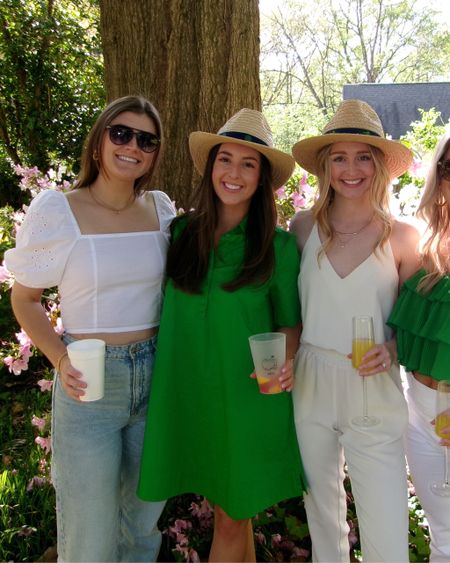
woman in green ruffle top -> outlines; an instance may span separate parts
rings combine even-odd
[[[431,491],[431,482],[442,482],[444,475],[444,447],[450,447],[450,439],[441,439],[435,434],[432,422],[435,417],[436,391],[439,380],[450,380],[450,130],[440,141],[435,152],[418,212],[418,216],[426,221],[427,225],[422,252],[422,269],[405,282],[388,322],[396,331],[399,362],[407,369],[408,386],[406,394],[409,408],[409,422],[406,444],[407,459],[416,491],[429,524],[431,539],[431,562],[448,562],[450,558],[450,497],[438,496]]]

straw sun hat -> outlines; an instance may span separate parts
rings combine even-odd
[[[271,130],[263,114],[256,110],[244,108],[229,119],[219,130],[217,134],[198,131],[191,133],[189,137],[189,148],[195,166],[198,172],[203,175],[210,150],[216,145],[224,143],[235,143],[253,148],[265,156],[271,164],[272,178],[272,185],[275,190],[285,183],[291,176],[295,165],[294,159],[288,154],[274,148]]]
[[[298,164],[307,171],[317,175],[319,171],[317,157],[321,148],[337,142],[356,142],[365,143],[379,148],[384,154],[386,164],[392,178],[396,178],[405,172],[412,165],[413,156],[410,150],[399,142],[386,139],[380,119],[372,107],[365,102],[358,100],[345,100],[339,106],[335,114],[325,127],[322,135],[307,138],[300,141],[293,146],[292,153]]]

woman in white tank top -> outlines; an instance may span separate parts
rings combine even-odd
[[[411,152],[400,143],[386,139],[378,115],[364,101],[345,100],[320,136],[304,139],[293,146],[293,155],[300,166],[319,177],[319,195],[311,210],[300,212],[293,218],[290,228],[296,234],[302,257],[299,286],[302,308],[302,338],[296,364],[296,382],[293,395],[298,438],[310,487],[305,503],[313,546],[313,561],[349,561],[349,527],[346,521],[346,494],[343,486],[345,462],[350,476],[358,518],[363,561],[391,562],[408,561],[408,513],[406,471],[402,440],[407,421],[407,408],[402,394],[394,340],[386,322],[402,282],[419,268],[417,252],[418,234],[414,228],[391,218],[388,205],[390,181],[407,170],[412,160]],[[351,367],[352,319],[356,316],[373,316],[375,344],[363,357],[359,370]],[[353,420],[362,413],[362,376],[366,377],[369,413],[377,416],[380,424],[367,428],[355,425]]]

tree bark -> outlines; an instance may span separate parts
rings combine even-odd
[[[243,107],[261,109],[259,74],[259,0],[100,0],[101,24],[105,69],[105,82],[108,101],[127,94],[142,94],[153,102],[161,114],[165,135],[165,152],[159,172],[154,181],[154,186],[166,191],[182,208],[186,205],[193,182],[198,181],[188,151],[188,137],[190,132],[197,130],[215,132],[234,113]]]

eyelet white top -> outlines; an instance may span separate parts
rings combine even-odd
[[[159,324],[162,295],[162,283],[170,234],[169,226],[176,213],[168,195],[159,191],[145,192],[139,197],[154,198],[160,226],[159,231],[151,231],[105,234],[82,234],[65,195],[55,190],[49,190],[40,193],[32,202],[16,237],[16,248],[8,250],[5,254],[6,267],[13,273],[17,281],[25,286],[35,288],[47,288],[58,286],[60,295],[61,318],[65,330],[70,333],[125,332],[151,328]]]

